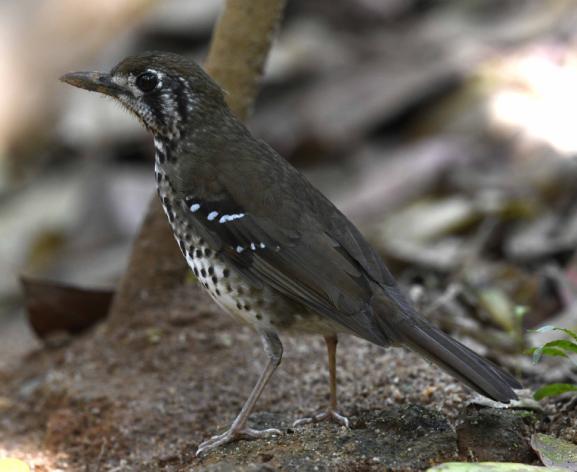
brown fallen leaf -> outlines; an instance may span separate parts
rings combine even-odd
[[[20,281],[24,292],[26,306],[31,327],[39,338],[46,339],[49,335],[60,332],[71,334],[77,334],[89,328],[107,316],[114,292],[113,290],[93,289],[82,288],[55,282],[21,277]]]

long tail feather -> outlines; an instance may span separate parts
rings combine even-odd
[[[404,341],[408,347],[429,359],[476,391],[494,400],[506,403],[517,398],[514,389],[523,388],[516,379],[490,362],[436,328],[433,327],[420,320],[404,333]]]
[[[392,323],[390,311],[392,307],[388,297],[386,307],[382,305],[383,310],[377,317],[377,322],[390,339],[394,339],[401,344],[422,355],[479,393],[494,400],[506,403],[518,397],[513,390],[523,388],[515,378],[432,325],[415,313],[413,309],[407,305],[393,307],[397,314],[401,311],[402,316],[393,316],[396,322]]]

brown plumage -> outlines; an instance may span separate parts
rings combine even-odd
[[[242,411],[228,431],[202,444],[199,453],[240,438],[251,438],[280,433],[276,430],[255,431],[247,427],[246,421],[258,397],[283,355],[278,332],[314,332],[325,336],[331,361],[331,406],[327,413],[306,421],[329,419],[348,424],[336,411],[334,360],[337,333],[350,333],[382,346],[405,346],[426,357],[478,392],[497,401],[506,402],[517,397],[512,389],[521,387],[514,378],[431,325],[417,314],[378,255],[349,220],[293,167],[266,144],[256,138],[234,117],[225,104],[222,91],[196,64],[176,55],[165,53],[147,53],[124,60],[108,74],[76,73],[64,76],[63,80],[74,85],[113,96],[139,117],[155,137],[156,170],[159,193],[178,242],[191,267],[216,301],[234,316],[252,325],[261,335],[270,361]]]

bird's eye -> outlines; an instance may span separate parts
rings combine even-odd
[[[157,86],[159,82],[157,75],[151,72],[145,72],[136,77],[135,84],[141,91],[145,93],[153,91]]]

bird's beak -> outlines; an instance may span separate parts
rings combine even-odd
[[[94,91],[114,97],[118,96],[123,90],[120,86],[113,82],[110,74],[97,72],[73,72],[64,75],[59,79],[62,81],[73,86],[90,91]]]

